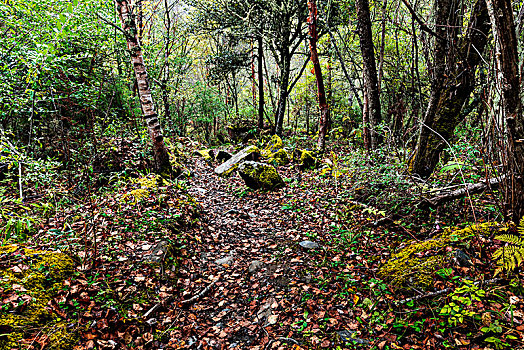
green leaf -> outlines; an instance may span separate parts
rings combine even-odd
[[[67,11],[70,13],[74,12],[73,11],[73,6],[70,2],[67,6]]]
[[[67,21],[67,17],[63,14],[60,14],[59,17],[60,22],[63,24]]]

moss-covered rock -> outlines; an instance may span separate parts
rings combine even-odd
[[[270,155],[269,161],[270,163],[274,162],[279,165],[285,165],[289,163],[290,163],[290,157],[288,152],[284,149],[281,149]]]
[[[318,161],[313,152],[314,151],[302,150],[297,150],[294,157],[296,162],[298,162],[301,170],[309,169],[313,169],[317,167]]]
[[[485,236],[490,234],[494,231],[500,229],[499,225],[495,223],[481,223],[483,224],[473,225],[460,230],[449,228],[432,239],[421,242],[415,242],[402,249],[393,255],[379,270],[379,276],[390,283],[397,289],[413,287],[423,289],[428,289],[433,285],[434,275],[436,271],[442,268],[445,264],[449,262],[452,255],[451,251],[446,250],[446,247],[461,243],[467,243],[473,238],[479,235]]]
[[[27,248],[16,245],[8,245],[0,248],[0,293],[2,304],[0,311],[0,328],[8,330],[7,335],[0,338],[0,349],[19,348],[21,341],[39,334],[46,337],[47,348],[54,349],[72,349],[76,344],[78,337],[75,331],[67,326],[69,322],[49,306],[51,301],[62,287],[65,280],[72,274],[74,265],[72,259],[63,253],[37,250]]]
[[[223,150],[219,150],[216,152],[215,159],[218,162],[223,162],[228,160],[232,158],[232,156],[230,153]]]
[[[202,150],[195,150],[194,153],[197,156],[201,156],[204,160],[208,161],[212,161],[214,157],[214,153],[213,150],[209,149],[206,149]]]
[[[266,189],[270,190],[282,187],[284,183],[281,177],[273,166],[268,164],[251,161],[246,161],[239,165],[238,170],[240,175],[245,182],[247,186],[253,189]]]
[[[283,143],[281,139],[278,135],[273,135],[270,140],[262,151],[261,153],[263,157],[268,158],[272,158],[273,154],[274,154],[283,148]]]

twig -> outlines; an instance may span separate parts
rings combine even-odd
[[[191,298],[186,300],[181,301],[181,304],[191,304],[200,298],[208,292],[211,288],[217,281],[216,279],[199,293]]]
[[[18,172],[19,174],[18,178],[19,186],[19,190],[20,200],[23,200],[23,196],[22,179],[22,165],[21,161],[18,161]]]
[[[121,32],[125,35],[127,35],[127,33],[120,27],[115,24],[111,21],[105,18],[99,14],[97,13],[94,14],[100,19],[107,24],[108,24]]]
[[[423,22],[412,7],[406,0],[402,0],[402,1],[407,8],[408,10],[415,20],[420,26],[422,30],[427,32],[442,41],[446,41],[446,39],[442,37],[428,27],[426,23]]]
[[[453,288],[445,288],[445,289],[438,291],[416,296],[414,297],[396,301],[393,303],[396,305],[404,304],[412,301],[416,301],[425,298],[432,297],[440,295],[445,294],[455,289]],[[504,279],[500,278],[496,278],[491,280],[479,281],[475,282],[474,285],[485,284],[491,284],[496,283]]]
[[[277,341],[281,341],[287,343],[292,343],[296,345],[299,345],[298,341],[295,340],[291,338],[285,337],[280,337],[276,339],[272,339],[266,346],[265,349],[267,349],[271,346],[273,342]]]

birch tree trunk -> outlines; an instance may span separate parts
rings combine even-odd
[[[325,146],[325,137],[326,137],[329,119],[329,108],[327,103],[323,79],[321,68],[318,56],[317,45],[318,37],[317,28],[318,14],[315,0],[311,0],[308,2],[309,16],[308,21],[310,40],[310,44],[311,60],[313,64],[315,74],[320,112],[319,132],[319,136],[317,144],[317,148],[320,152],[324,152]]]
[[[131,58],[131,62],[133,66],[138,87],[138,91],[142,112],[144,116],[152,143],[156,170],[166,175],[171,173],[171,166],[169,160],[169,156],[163,140],[163,135],[159,121],[157,112],[155,111],[153,99],[148,81],[148,77],[143,58],[141,47],[138,38],[138,34],[135,20],[131,12],[128,0],[115,0],[116,9],[122,24],[122,28],[125,34],[127,45]]]
[[[522,103],[520,97],[520,76],[518,62],[518,45],[511,1],[507,0],[486,0],[493,31],[498,42],[496,56],[502,83],[502,109],[506,125],[508,146],[506,150],[506,170],[509,174],[509,182],[505,192],[505,200],[509,216],[517,223],[524,215],[524,118],[522,114]]]

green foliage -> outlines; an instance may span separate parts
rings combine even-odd
[[[521,265],[524,260],[524,238],[521,237],[524,235],[524,216],[520,221],[518,229],[519,236],[508,234],[504,234],[496,236],[495,239],[499,240],[508,244],[496,250],[493,254],[493,259],[495,259],[498,266],[496,270],[495,274],[499,273],[503,270],[508,271],[512,271]]]
[[[444,316],[448,319],[448,323],[453,326],[457,326],[457,324],[463,323],[466,318],[471,318],[479,314],[475,308],[474,302],[481,302],[486,295],[486,291],[480,288],[472,281],[464,280],[464,285],[456,289],[448,296],[453,300],[440,309],[440,315]]]

